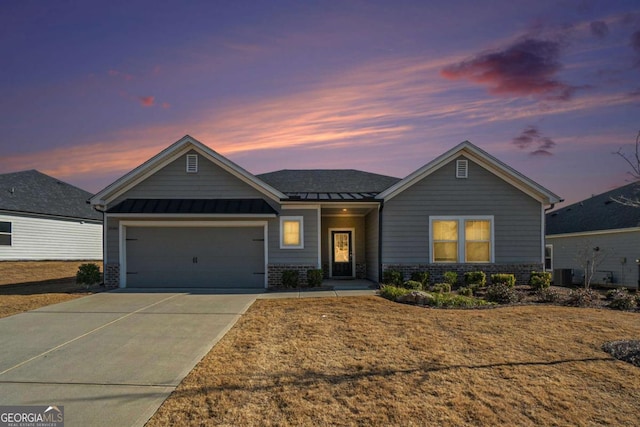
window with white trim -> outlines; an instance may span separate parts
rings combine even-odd
[[[303,216],[286,216],[284,217],[280,217],[280,249],[301,249],[304,247],[303,234]]]
[[[0,221],[0,246],[12,246],[12,223],[5,221]]]
[[[435,263],[488,263],[493,262],[493,216],[468,216],[462,217],[454,216],[430,217],[431,260]]]
[[[544,259],[545,267],[545,271],[551,272],[553,269],[553,245],[551,244],[546,244],[545,246]]]
[[[196,154],[188,154],[186,157],[186,172],[189,173],[197,173],[198,171],[198,155]]]

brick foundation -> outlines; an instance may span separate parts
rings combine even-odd
[[[104,270],[104,283],[106,287],[119,287],[120,273],[120,266],[117,262],[113,264],[109,264],[105,265]]]
[[[430,280],[431,284],[443,282],[443,274],[448,271],[455,271],[458,275],[458,280],[461,285],[463,281],[464,272],[477,271],[483,271],[486,275],[489,284],[491,274],[503,273],[514,274],[518,285],[528,284],[531,271],[542,271],[544,265],[540,264],[383,264],[383,271],[390,269],[401,271],[403,274],[404,280],[408,280],[414,271],[428,271],[430,275]]]
[[[302,287],[307,286],[307,270],[313,269],[317,269],[317,265],[305,265],[283,264],[268,264],[268,286],[273,287],[282,286],[282,272],[286,270],[291,270],[298,271],[299,277],[299,286]]]
[[[365,263],[356,263],[356,274],[355,278],[358,279],[366,279],[367,277],[367,267]],[[329,264],[327,263],[323,263],[322,267],[323,271],[323,275],[324,279],[329,279],[330,277],[330,271]]]

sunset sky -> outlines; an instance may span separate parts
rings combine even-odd
[[[630,154],[640,127],[640,4],[638,0],[336,1],[299,0],[295,1],[45,1],[3,0],[0,4],[0,173],[37,169],[95,193],[187,133],[255,174],[287,168],[350,168],[403,177],[464,140],[469,140],[565,199],[565,205],[626,183],[628,167],[614,152],[621,148]]]

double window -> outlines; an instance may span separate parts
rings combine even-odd
[[[470,216],[464,217],[449,216],[445,217],[430,217],[431,254],[432,262],[437,263],[488,263],[493,262],[493,216]]]
[[[303,217],[301,216],[280,217],[280,249],[301,249],[304,247],[303,230]]]
[[[0,221],[0,246],[12,246],[12,222]]]

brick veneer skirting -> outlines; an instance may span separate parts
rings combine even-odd
[[[117,262],[113,264],[108,264],[104,266],[104,282],[105,286],[110,287],[119,287],[120,266]]]
[[[367,272],[366,263],[356,263],[356,279],[366,279],[367,277]],[[330,278],[329,271],[330,273],[329,264],[327,263],[323,263],[322,269],[324,274],[323,275],[325,279],[329,279]]]
[[[268,264],[268,286],[271,287],[278,286],[282,286],[282,272],[286,270],[293,270],[298,271],[299,277],[299,286],[307,286],[307,270],[313,269],[317,269],[317,265],[306,265],[284,264]]]
[[[383,271],[390,269],[397,270],[402,272],[405,280],[409,279],[413,271],[428,271],[430,275],[430,283],[437,283],[443,282],[443,274],[448,271],[453,271],[458,273],[459,284],[463,282],[463,276],[465,272],[476,271],[483,271],[486,275],[489,284],[491,274],[506,273],[515,275],[517,284],[528,284],[531,271],[542,271],[544,265],[535,263],[533,264],[383,264]]]

